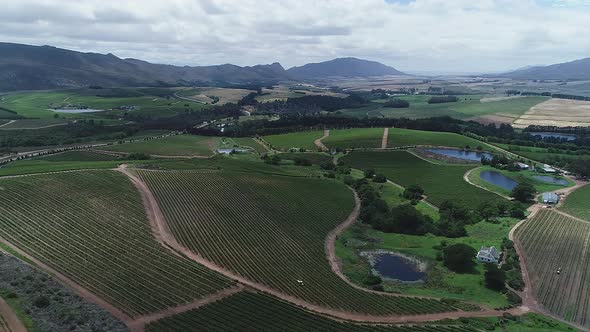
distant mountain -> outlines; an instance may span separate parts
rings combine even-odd
[[[579,60],[546,66],[535,66],[524,68],[499,75],[502,77],[506,77],[516,79],[554,80],[590,80],[590,58],[586,58]]]
[[[308,64],[298,67],[294,67],[287,70],[288,74],[297,79],[315,79],[331,77],[366,77],[375,76],[398,75],[408,75],[378,62],[364,60],[350,57],[348,58],[339,58],[325,62]]]
[[[7,43],[0,43],[0,91],[47,89],[75,87],[83,87],[92,85],[111,86],[172,85],[205,84],[235,84],[270,83],[289,79],[289,76],[281,65],[277,63],[247,67],[241,67],[229,64],[214,66],[184,67],[168,65],[154,64],[144,61],[133,59],[122,59],[110,54],[84,53],[47,46],[35,46]]]

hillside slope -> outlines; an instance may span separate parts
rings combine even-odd
[[[500,76],[516,79],[553,80],[551,79],[560,80],[590,80],[590,58],[582,59],[564,63],[555,64],[547,66],[537,66],[526,68],[503,74]]]
[[[303,79],[307,79],[333,77],[364,77],[375,76],[398,75],[406,75],[396,69],[374,61],[370,61],[354,58],[339,58],[319,63],[312,63],[297,67],[290,68],[287,72],[294,78]]]

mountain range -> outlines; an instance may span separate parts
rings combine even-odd
[[[515,79],[542,80],[590,80],[590,58],[583,59],[562,63],[545,66],[533,66],[527,67],[510,72],[499,75],[501,77],[505,77]]]
[[[403,74],[395,69],[376,62],[352,58],[344,58],[292,68],[287,71],[278,63],[243,67],[230,64],[191,67],[157,64],[135,59],[121,59],[112,54],[85,53],[48,46],[36,46],[8,43],[0,43],[0,91],[48,89],[92,86],[119,86],[216,85],[234,85],[265,84],[288,81],[323,78],[330,76],[348,77],[353,76],[378,76]]]

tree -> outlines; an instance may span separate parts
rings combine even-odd
[[[407,108],[411,105],[410,104],[408,101],[396,98],[388,101],[383,104],[383,107],[388,108]]]
[[[477,253],[475,249],[469,246],[464,244],[459,243],[448,246],[443,249],[443,261],[445,266],[451,270],[456,272],[463,273],[471,271],[474,267],[476,263],[474,259]]]
[[[331,161],[326,161],[320,164],[320,168],[324,170],[334,170],[336,169],[336,165]]]
[[[373,177],[375,175],[375,171],[372,169],[368,169],[364,171],[364,174],[365,178],[369,179]]]
[[[402,204],[395,207],[391,210],[390,222],[385,225],[381,225],[383,231],[386,231],[407,234],[418,235],[422,235],[431,231],[433,227],[431,218],[424,215],[413,206],[409,204]]]
[[[485,284],[487,288],[495,290],[500,291],[504,290],[505,286],[506,278],[506,274],[504,270],[498,268],[496,264],[486,264],[484,277],[485,279]]]
[[[487,201],[485,201],[480,204],[479,205],[477,210],[482,219],[486,220],[487,221],[500,215],[500,211],[497,205],[495,205]]]
[[[420,186],[415,184],[409,186],[405,189],[403,193],[403,197],[409,200],[420,200],[424,194],[424,189]]]
[[[384,175],[380,174],[376,174],[373,178],[373,182],[378,183],[384,183],[388,180],[387,179]]]
[[[536,191],[534,187],[531,183],[525,182],[520,182],[512,191],[510,195],[512,197],[517,201],[525,203],[531,201],[534,197],[534,193],[535,195]]]

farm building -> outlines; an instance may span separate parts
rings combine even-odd
[[[522,170],[527,170],[531,167],[529,165],[521,162],[517,162],[516,165]]]
[[[542,168],[545,173],[556,173],[556,170],[548,165],[546,164],[542,166],[544,167]]]
[[[498,263],[500,256],[499,252],[497,250],[494,246],[488,247],[486,247],[482,246],[478,253],[476,257],[478,261],[485,263]]]
[[[544,204],[556,204],[558,203],[560,198],[559,197],[557,194],[551,192],[547,192],[542,194],[542,200]]]

